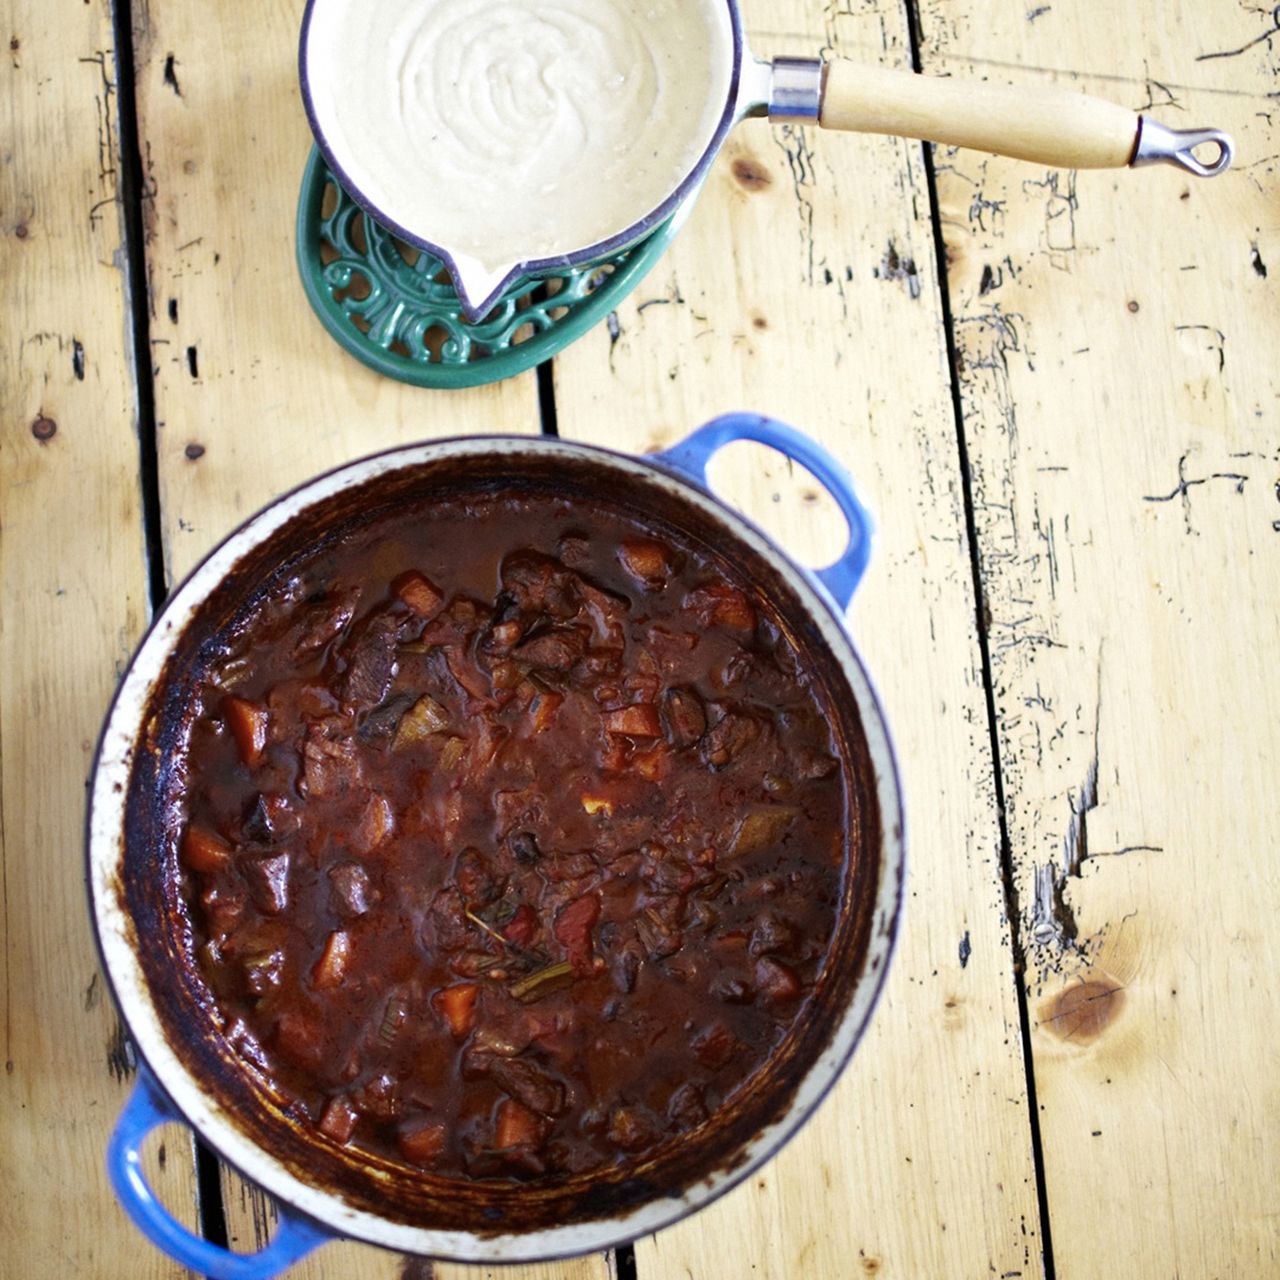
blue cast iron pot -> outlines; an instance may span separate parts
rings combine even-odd
[[[88,819],[88,869],[92,910],[105,968],[141,1061],[139,1080],[109,1144],[107,1167],[122,1205],[151,1240],[188,1268],[213,1278],[252,1280],[272,1276],[330,1238],[348,1237],[406,1253],[476,1263],[545,1260],[603,1249],[670,1225],[723,1194],[776,1153],[830,1090],[869,1022],[889,961],[902,899],[904,848],[898,780],[884,718],[846,626],[843,614],[868,561],[870,525],[845,472],[825,450],[789,426],[764,418],[736,413],[710,422],[668,451],[642,458],[545,437],[500,436],[444,440],[393,450],[332,471],[281,497],[230,535],[172,595],[140,646],[117,693],[99,744]],[[290,1116],[238,1059],[211,1017],[181,899],[168,785],[177,729],[198,650],[272,572],[342,524],[474,483],[536,486],[625,506],[714,549],[767,594],[812,673],[828,690],[851,800],[847,826],[848,875],[831,949],[805,1012],[766,1066],[703,1126],[636,1162],[543,1187],[446,1180],[327,1142]],[[174,1118],[190,1124],[219,1155],[278,1200],[281,1227],[266,1248],[254,1255],[233,1254],[191,1233],[166,1212],[145,1183],[138,1154],[146,1133]],[[827,488],[849,523],[849,542],[837,562],[817,572],[798,567],[758,528],[707,491],[706,465],[717,449],[740,438],[763,442],[803,465]]]

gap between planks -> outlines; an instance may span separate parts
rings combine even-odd
[[[122,179],[134,359],[138,408],[139,458],[150,605],[157,611],[167,595],[160,500],[155,381],[150,342],[151,301],[147,281],[143,204],[148,197],[143,188],[139,127],[136,103],[132,0],[117,0],[114,10]],[[1030,1043],[1030,1022],[1022,976],[1023,954],[997,733],[992,667],[983,606],[983,592],[970,469],[958,375],[944,242],[931,147],[922,144],[946,345],[966,529],[977,613],[977,625],[998,812],[1002,875],[1014,965],[1040,1219],[1045,1280],[1055,1279],[1045,1176]],[[227,1246],[228,1232],[216,1156],[199,1144],[197,1162],[201,1233],[212,1242]],[[540,422],[543,435],[558,436],[552,360],[536,368]],[[614,1271],[619,1280],[640,1280],[634,1247],[625,1244],[614,1252]],[[918,0],[905,0],[914,70],[921,71]]]
[[[921,145],[925,175],[947,361],[965,525],[972,576],[977,635],[995,792],[1000,854],[1000,868],[1012,958],[1021,1047],[1027,1093],[1029,1130],[1040,1224],[1041,1257],[1044,1280],[1056,1280],[1047,1179],[1037,1097],[1030,1014],[1024,980],[1025,952],[1021,936],[1022,922],[1007,813],[994,684],[971,471],[950,294],[950,274],[935,173],[933,144],[925,141]],[[921,75],[923,70],[920,0],[905,0],[912,70]]]

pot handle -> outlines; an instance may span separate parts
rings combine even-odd
[[[255,1254],[236,1254],[194,1234],[171,1216],[146,1183],[139,1158],[142,1142],[152,1130],[172,1120],[183,1120],[144,1068],[119,1117],[107,1148],[107,1168],[116,1196],[137,1227],[161,1250],[194,1272],[214,1280],[268,1280],[331,1238],[331,1234],[305,1219],[281,1211],[278,1231],[267,1246]]]
[[[694,431],[680,443],[647,459],[691,477],[703,488],[709,488],[706,471],[710,459],[725,445],[743,439],[759,442],[802,464],[824,487],[836,503],[849,525],[849,541],[837,561],[813,573],[842,612],[847,606],[867,566],[873,525],[870,517],[858,499],[847,471],[826,449],[801,432],[777,420],[759,415],[737,413],[720,416]]]
[[[827,129],[904,136],[1006,156],[1054,167],[1106,169],[1169,163],[1203,178],[1225,173],[1235,155],[1232,137],[1218,129],[1174,130],[1123,106],[1066,89],[932,76],[835,59],[825,64],[820,59],[787,57],[769,63],[768,115],[774,122],[818,124]],[[1203,160],[1195,155],[1196,147],[1212,147],[1212,156]]]

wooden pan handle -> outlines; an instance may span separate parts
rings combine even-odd
[[[828,129],[897,135],[975,149],[1055,167],[1076,168],[1120,168],[1130,164],[1135,152],[1140,116],[1124,107],[1071,91],[1039,87],[1021,87],[960,79],[939,78],[836,60],[826,65],[819,122]]]

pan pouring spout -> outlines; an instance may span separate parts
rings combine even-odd
[[[510,263],[492,267],[476,259],[458,254],[444,259],[468,318],[478,320],[488,313],[510,285],[524,274],[519,263]]]

